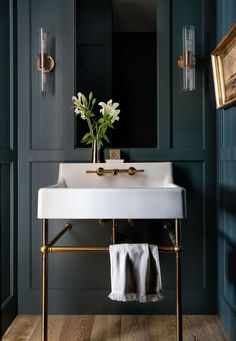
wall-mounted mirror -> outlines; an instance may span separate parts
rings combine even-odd
[[[77,5],[77,80],[76,88],[87,93],[91,90],[95,92],[98,99],[103,101],[111,98],[115,101],[120,103],[121,114],[120,119],[111,135],[111,143],[113,147],[128,148],[155,148],[157,144],[157,43],[156,25],[157,0],[92,0],[88,1],[80,0]],[[80,140],[87,128],[78,119],[77,124],[77,138],[76,145],[80,146]]]

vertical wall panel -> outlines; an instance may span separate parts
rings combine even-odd
[[[183,284],[184,288],[194,290],[202,290],[204,286],[203,283],[203,279],[206,275],[205,260],[205,252],[204,248],[206,247],[203,243],[205,222],[202,207],[200,207],[199,203],[203,203],[204,187],[204,163],[195,161],[191,162],[184,162],[174,163],[175,182],[182,185],[187,190],[187,219],[183,224],[184,231],[183,234],[184,257],[189,260],[183,263]],[[194,276],[191,269],[195,269],[197,276]],[[193,253],[195,257],[192,257]]]
[[[235,213],[236,187],[235,177],[236,165],[236,160],[223,160],[223,153],[220,161],[221,167],[219,186],[219,232],[218,237],[219,255],[218,267],[219,271],[219,315],[226,329],[233,341],[235,340],[236,332],[236,294],[235,289],[236,281],[234,268],[236,259],[236,220]]]
[[[16,31],[15,33],[16,3],[14,0],[8,1],[4,0],[0,2],[0,40],[1,44],[0,67],[0,168],[0,222],[1,244],[1,254],[0,258],[1,270],[1,317],[0,332],[1,336],[9,326],[17,314],[17,279],[16,275],[17,257],[17,206],[16,202],[17,196],[17,181],[16,172],[17,168],[16,135],[16,108],[17,94],[16,87],[17,83],[16,70]]]
[[[58,162],[32,162],[30,165],[30,179],[31,177],[30,186],[30,201],[31,205],[30,210],[30,241],[29,249],[30,259],[30,268],[29,270],[31,282],[30,285],[31,289],[40,288],[41,286],[41,255],[39,251],[41,244],[41,226],[40,221],[37,217],[37,201],[38,189],[43,186],[52,184],[57,182],[58,174]],[[53,227],[50,223],[50,232]]]
[[[11,294],[11,285],[12,285],[11,281],[13,280],[12,275],[12,241],[10,217],[10,200],[11,200],[10,196],[11,192],[10,187],[10,166],[7,164],[2,164],[0,167],[0,215],[1,237],[1,269],[2,273],[1,280],[1,305],[8,299]]]
[[[0,148],[9,148],[10,142],[10,117],[9,113],[10,105],[10,57],[10,33],[9,29],[10,21],[9,9],[9,5],[8,1],[1,1],[0,8],[0,21],[1,43],[1,48],[2,52],[0,55],[0,73],[1,85],[0,108],[1,113],[0,118]]]
[[[236,278],[234,269],[234,265],[236,260],[236,219],[235,215],[236,189],[236,183],[235,179],[236,169],[236,160],[234,161],[224,161],[222,165],[222,199],[223,221],[223,228],[221,237],[223,238],[223,253],[224,265],[223,270],[224,274],[223,283],[223,293],[226,300],[234,315],[236,316],[236,292],[235,288],[236,284]]]
[[[236,332],[235,320],[236,318],[236,293],[235,289],[236,283],[235,271],[236,251],[236,217],[235,213],[236,191],[236,183],[235,179],[236,165],[236,159],[228,160],[222,160],[224,153],[222,153],[221,162],[220,160],[221,169],[219,183],[219,235],[218,233],[219,257],[218,265],[219,271],[219,313],[222,321],[233,341],[235,340]]]
[[[204,109],[203,105],[206,95],[204,91],[203,82],[204,72],[203,74],[204,67],[203,63],[206,63],[209,56],[209,50],[205,56],[204,53],[204,30],[205,28],[203,23],[204,15],[204,1],[199,1],[195,2],[182,0],[174,1],[172,9],[173,13],[173,23],[172,27],[173,41],[173,54],[172,67],[173,81],[172,94],[173,98],[172,119],[173,123],[171,131],[174,148],[202,148],[203,146]],[[196,91],[192,92],[183,92],[183,72],[178,68],[177,62],[179,55],[182,55],[182,27],[189,24],[194,25],[195,26],[196,56]]]
[[[57,181],[59,161],[64,161],[70,154],[75,160],[77,156],[74,152],[74,119],[71,107],[71,98],[74,92],[74,1],[36,1],[24,0],[19,5],[18,11],[19,59],[19,79],[25,78],[25,87],[19,86],[19,112],[21,118],[18,125],[19,147],[19,266],[19,312],[39,312],[40,300],[41,255],[40,251],[41,239],[41,225],[37,217],[37,194],[39,187],[45,186]],[[45,96],[40,93],[39,82],[39,74],[36,68],[36,63],[38,52],[38,33],[41,26],[49,33],[51,40],[51,52],[55,60],[55,69],[48,77],[48,86]],[[61,227],[57,225],[57,229]]]
[[[234,110],[226,110],[222,112],[222,147],[235,147],[236,145],[236,135],[235,133],[236,119]]]
[[[53,1],[46,1],[31,1],[28,15],[30,15],[29,30],[29,35],[30,69],[31,75],[29,80],[32,91],[30,97],[30,113],[31,117],[30,121],[31,125],[30,130],[31,148],[37,150],[53,150],[57,149],[61,150],[65,148],[63,135],[65,135],[64,122],[64,115],[72,116],[71,109],[71,88],[67,86],[74,80],[66,76],[63,70],[68,70],[73,67],[73,55],[68,53],[70,47],[73,42],[73,35],[71,34],[69,26],[64,27],[69,15],[73,23],[73,13],[70,6],[65,5],[62,11],[63,3],[60,6]],[[36,63],[39,51],[39,30],[42,26],[49,35],[49,50],[55,59],[55,69],[47,76],[48,80],[47,92],[45,96],[42,96],[39,85],[39,80],[40,74],[37,70]]]
[[[236,124],[236,111],[235,106],[217,111],[218,123],[218,204],[218,284],[219,288],[218,295],[218,312],[222,322],[232,340],[236,341],[236,280],[235,273],[236,251],[236,212],[235,208],[236,196],[236,157],[235,152],[236,140],[235,136]],[[218,23],[217,27],[218,31],[218,40],[219,42],[236,21],[236,4],[234,0],[218,0]]]

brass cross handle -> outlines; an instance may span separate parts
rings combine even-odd
[[[129,175],[133,175],[139,172],[144,172],[144,169],[137,170],[137,169],[133,167],[129,167],[128,169],[105,169],[101,167],[100,167],[96,170],[87,170],[86,172],[87,174],[94,173],[98,175],[99,176],[101,176],[105,174],[110,174],[114,176],[119,174],[122,173],[127,173]]]

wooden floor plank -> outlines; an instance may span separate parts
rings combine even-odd
[[[49,317],[48,326],[49,324],[48,330],[49,340],[52,341],[58,341],[60,340],[60,336],[64,327],[65,326],[67,322],[68,316],[64,315],[50,315]],[[41,324],[40,317],[38,317],[39,319],[39,323],[31,336],[31,340],[38,341],[42,340],[41,339]]]
[[[121,316],[119,315],[110,315],[109,317],[108,315],[107,326],[106,341],[120,341],[121,329]]]
[[[211,337],[212,340],[219,341],[230,341],[230,338],[229,338],[224,330],[222,325],[217,316],[213,315],[209,315],[205,316],[203,314],[204,321],[210,337]]]
[[[59,341],[70,340],[79,341],[83,340],[84,341],[90,340],[90,337],[94,322],[94,316],[84,315],[85,316],[77,315],[69,315],[71,316],[67,316],[67,319],[63,329],[58,340]]]
[[[137,316],[133,315],[128,315],[126,316],[122,316],[121,319],[121,331],[122,341],[150,341],[150,335],[148,325],[148,316],[144,316],[140,315]]]
[[[5,333],[2,339],[2,341],[16,341],[20,340],[21,341],[29,341],[34,340],[30,337],[39,324],[40,321],[39,316],[29,315],[18,315]]]
[[[201,315],[188,315],[190,316],[185,316],[184,321],[185,319],[185,329],[189,330],[191,335],[192,335],[194,341],[210,341],[208,333],[204,323],[204,321]]]
[[[192,331],[189,327],[189,323],[188,316],[183,316],[183,336],[184,340],[192,341],[196,341],[196,337],[192,332]]]
[[[96,315],[95,317],[93,326],[91,334],[91,341],[96,341],[105,340],[106,336],[107,320],[108,317],[103,315]]]
[[[88,315],[53,315],[49,317],[49,341],[138,341],[176,341],[176,320],[175,315],[157,315],[153,316],[133,315]],[[184,337],[184,341],[231,341],[225,332],[217,316],[213,315],[186,315],[183,317]],[[41,327],[40,316],[26,315],[18,315],[3,337],[2,341],[40,341]]]
[[[176,341],[176,321],[175,316],[171,315],[151,315],[153,316],[149,316],[149,320],[150,340],[152,341],[156,340],[167,341]]]
[[[108,341],[120,341],[121,327],[121,316],[117,315],[97,315],[95,318],[93,327],[90,340],[93,341],[101,341],[99,340]]]

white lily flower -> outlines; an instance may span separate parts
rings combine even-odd
[[[79,97],[73,96],[72,98],[73,104],[74,102],[75,107],[81,109],[81,110],[86,108],[86,106],[84,102],[83,101],[82,93],[80,92],[78,92],[77,96]]]
[[[86,120],[85,112],[86,108],[86,104],[83,101],[83,96],[81,92],[78,92],[77,97],[75,96],[72,97],[72,100],[75,108],[74,110],[75,114],[80,115],[80,117],[84,120]]]
[[[109,127],[111,127],[110,123],[114,123],[115,121],[119,121],[119,115],[120,111],[118,108],[120,103],[113,103],[111,98],[107,103],[103,102],[98,103],[101,107],[100,112],[103,116],[98,117],[94,114],[93,109],[96,100],[93,96],[93,92],[90,92],[88,100],[82,92],[78,92],[76,96],[72,96],[72,100],[74,109],[74,113],[82,119],[87,121],[89,130],[89,133],[85,134],[82,140],[82,143],[92,143],[93,139],[94,140],[101,144],[103,140],[109,142],[106,132]]]
[[[84,112],[81,112],[81,119],[86,120],[87,119]]]
[[[112,99],[110,99],[107,103],[101,102],[97,103],[103,108],[99,111],[103,114],[101,115],[107,114],[111,119],[111,121],[112,123],[117,120],[118,122],[119,118],[118,116],[120,112],[119,108],[118,110],[119,103],[112,103]]]
[[[82,93],[80,92],[77,93],[78,100],[82,105]]]
[[[112,117],[111,122],[114,123],[115,121],[119,121],[119,116],[118,116],[120,112],[120,110],[116,110],[116,113],[112,115]]]
[[[84,111],[78,108],[75,108],[74,112],[78,115],[80,115],[80,117],[84,120],[86,120],[86,117]]]

